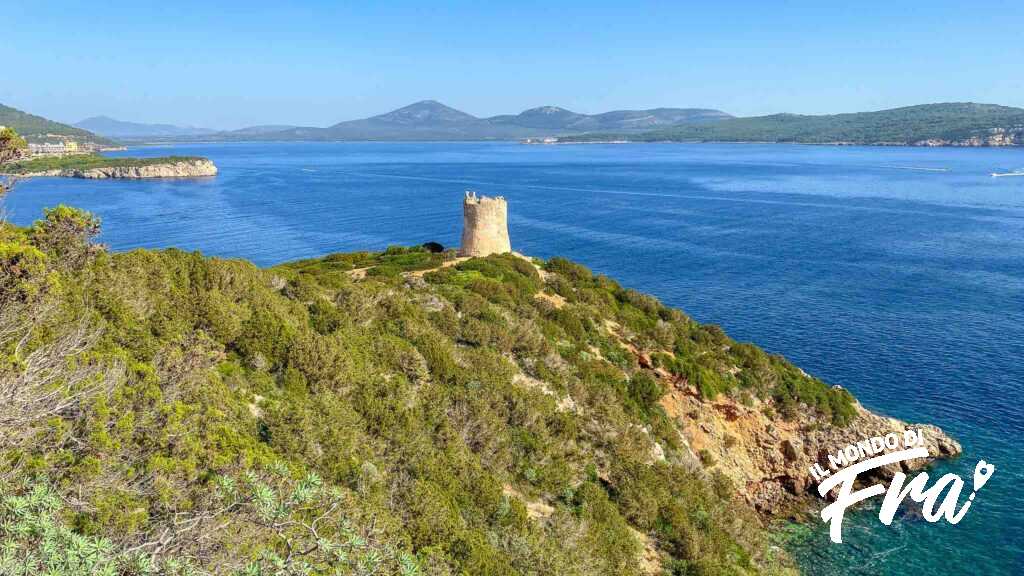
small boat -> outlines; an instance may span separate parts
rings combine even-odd
[[[996,177],[1007,177],[1020,176],[1024,176],[1024,171],[1017,171],[1015,172],[997,173],[995,172],[991,173],[991,177],[995,178]]]

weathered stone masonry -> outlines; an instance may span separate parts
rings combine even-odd
[[[463,205],[464,216],[462,237],[459,256],[486,256],[491,254],[512,252],[508,231],[507,220],[507,204],[504,198],[499,196],[494,198],[483,196],[478,197],[474,192],[467,191]]]

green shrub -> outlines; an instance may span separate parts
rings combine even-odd
[[[289,573],[377,573],[618,575],[637,573],[640,533],[658,546],[666,566],[701,574],[750,574],[772,566],[751,561],[767,549],[762,531],[719,476],[692,473],[683,464],[678,431],[660,408],[662,382],[638,363],[635,348],[653,354],[653,364],[689,381],[708,398],[736,391],[769,399],[783,411],[807,403],[838,422],[849,414],[851,398],[750,345],[739,344],[644,295],[561,258],[543,263],[544,280],[533,262],[509,255],[474,258],[441,268],[445,257],[417,247],[325,256],[261,270],[249,263],[172,250],[106,254],[93,248],[88,217],[70,209],[51,213],[31,231],[0,226],[0,298],[11,326],[32,325],[31,332],[0,342],[0,378],[20,377],[25,355],[59,345],[84,325],[89,337],[59,362],[62,381],[105,384],[80,402],[35,424],[13,444],[0,443],[0,460],[20,479],[43,473],[54,479],[49,489],[77,506],[52,513],[53,524],[88,543],[109,542],[108,564],[129,575],[125,562],[146,561],[165,570],[165,558],[122,558],[120,551],[140,546],[187,520],[208,538],[186,537],[166,545],[170,556],[195,558],[197,570],[252,574]],[[564,304],[535,297],[542,290],[563,296]],[[655,441],[667,452],[665,460],[651,457]],[[39,541],[15,540],[18,554]],[[85,255],[75,267],[66,264],[75,251]],[[420,281],[404,272],[428,270]],[[287,550],[311,550],[299,559]]]

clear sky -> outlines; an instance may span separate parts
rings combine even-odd
[[[513,113],[539,105],[556,105],[587,113],[626,108],[711,107],[739,115],[860,111],[939,101],[972,101],[1024,106],[1024,0],[988,1],[784,2],[780,1],[626,2],[579,1],[449,2],[208,1],[108,2],[2,0],[0,4],[0,102],[68,123],[102,114],[125,120],[228,128],[274,123],[322,126],[383,112],[422,99],[435,99],[478,116]]]

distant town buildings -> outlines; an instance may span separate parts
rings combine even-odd
[[[68,140],[67,141],[36,143],[32,143],[28,144],[29,153],[33,156],[61,155],[82,153],[90,151],[92,147],[88,144],[82,145],[74,141]]]
[[[28,145],[30,153],[34,156],[37,155],[47,155],[62,154],[66,151],[64,142],[56,143],[45,142],[40,144],[35,143],[31,143]]]

